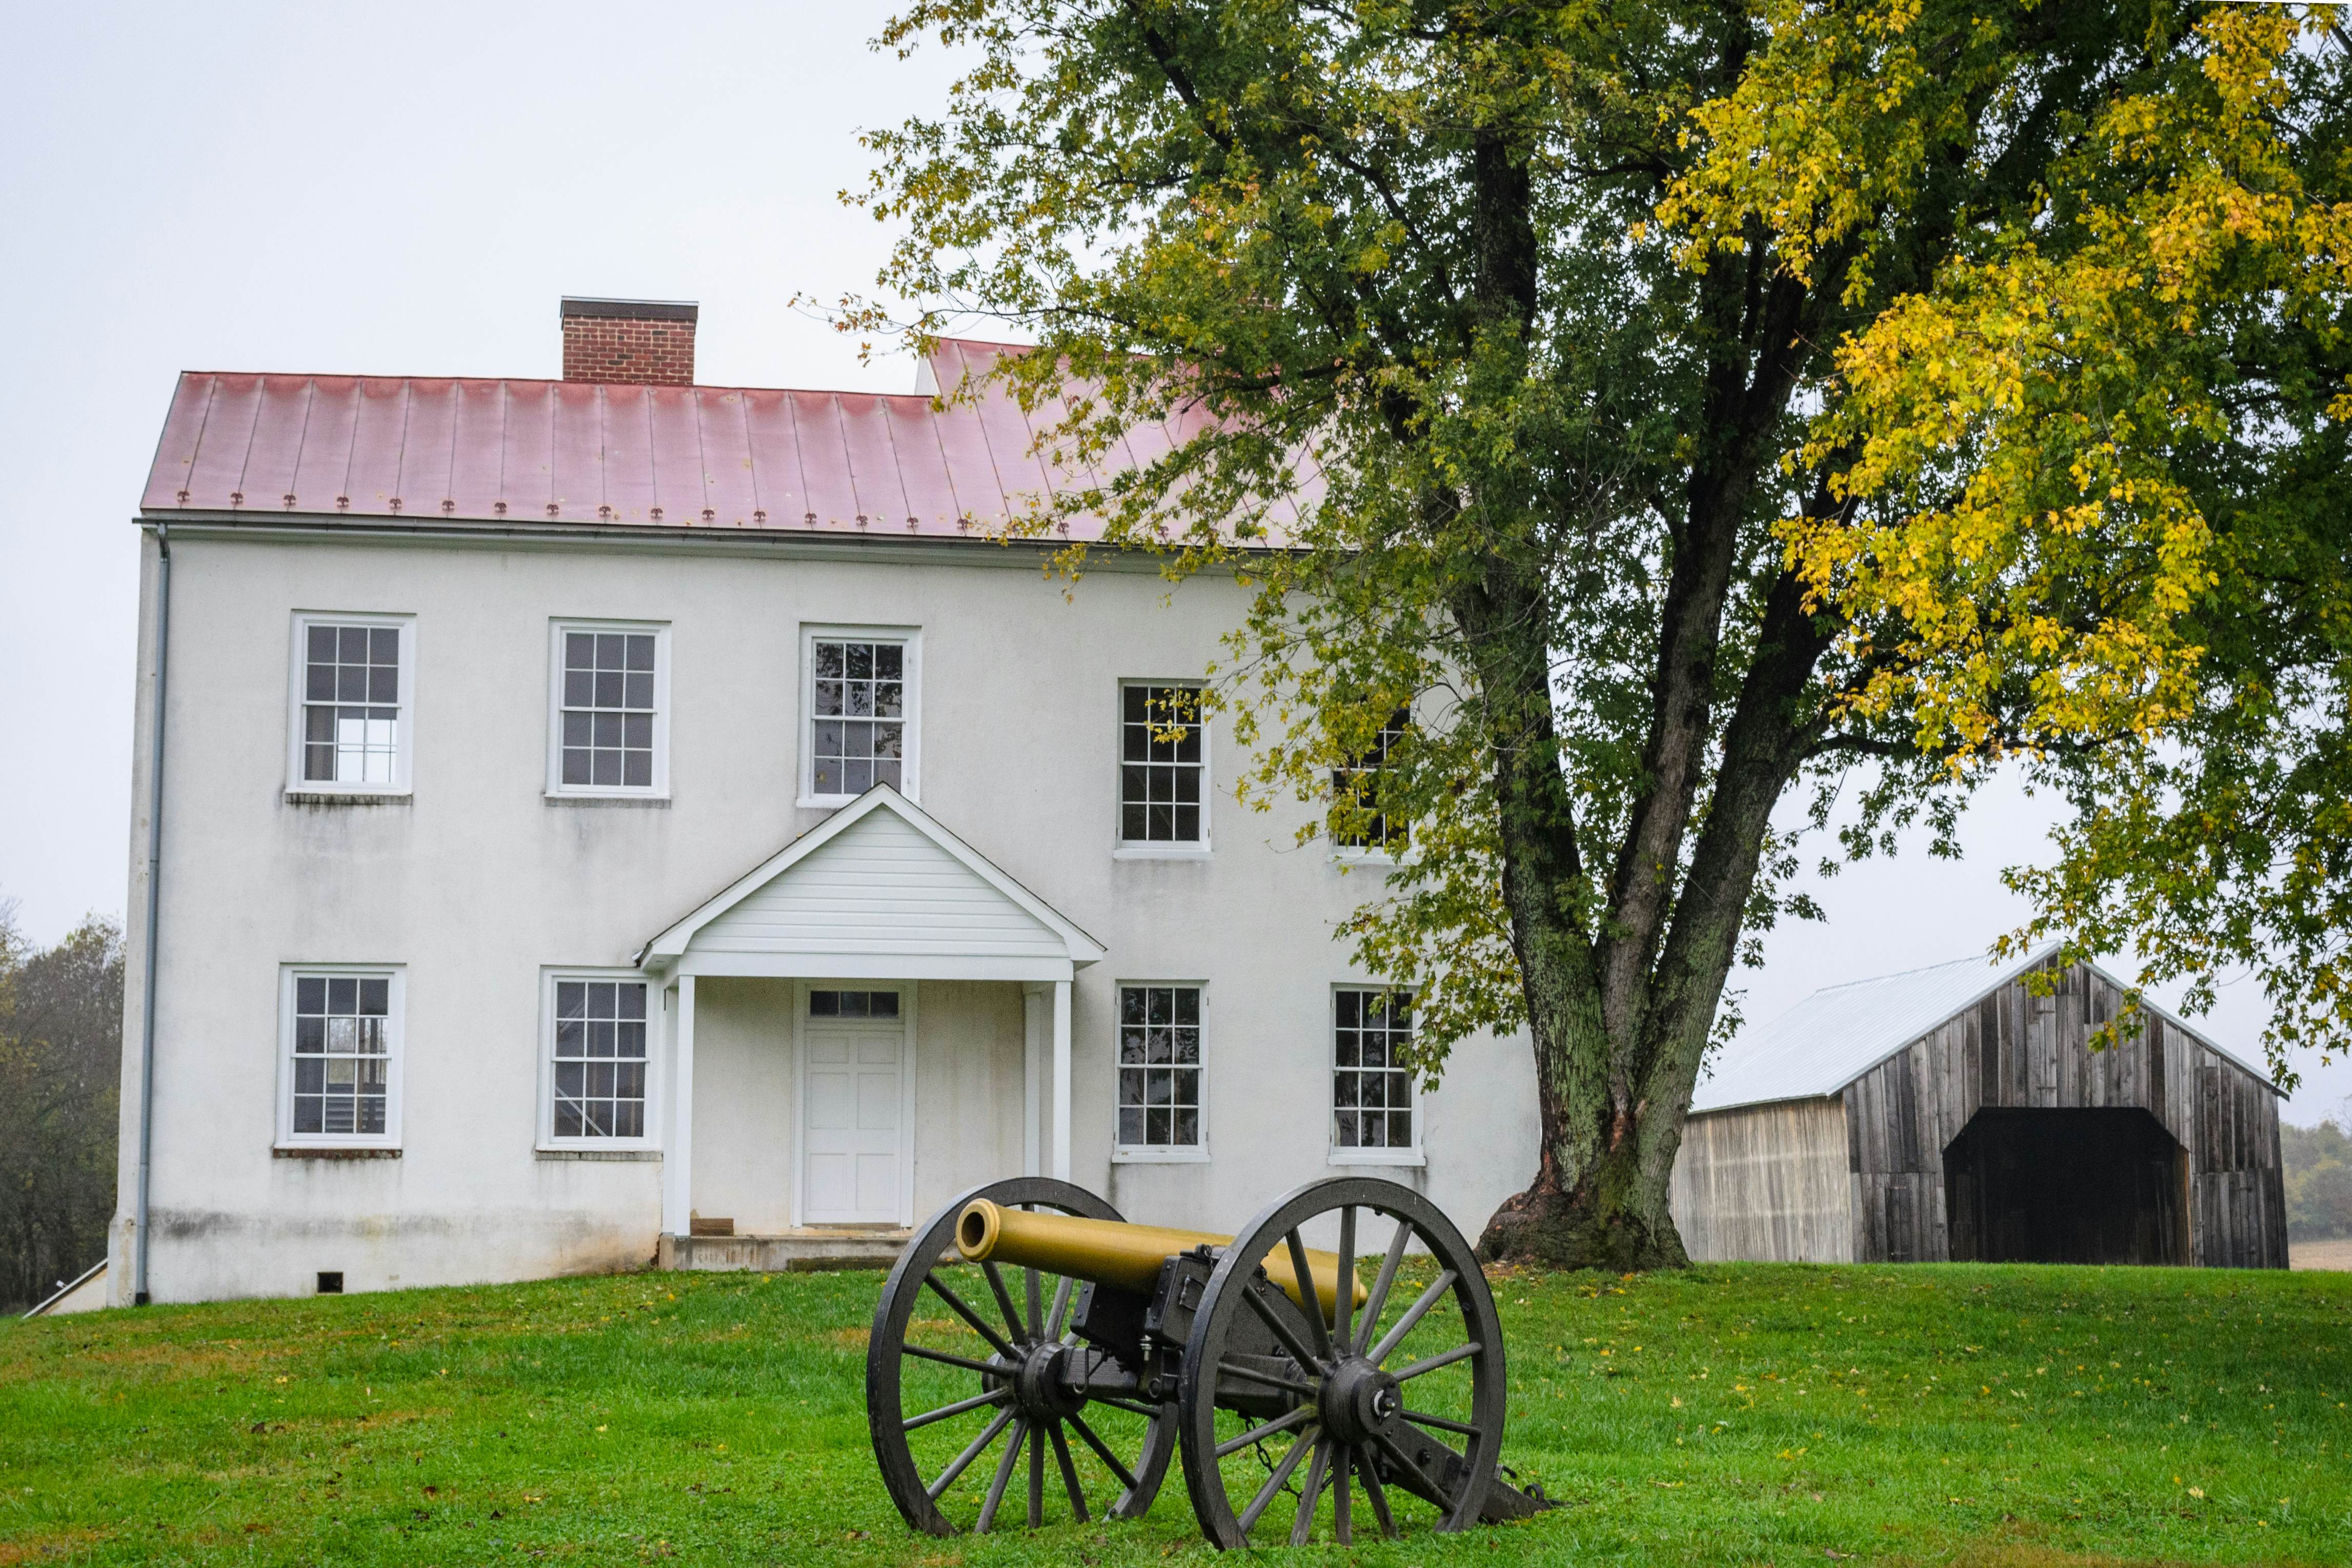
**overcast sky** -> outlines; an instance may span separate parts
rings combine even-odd
[[[866,46],[889,7],[864,3],[658,6],[410,4],[396,6],[12,5],[0,11],[0,48],[17,64],[0,106],[0,888],[29,936],[51,941],[89,910],[120,916],[125,902],[136,584],[134,510],[178,370],[552,376],[559,373],[556,301],[564,293],[699,300],[698,378],[713,384],[908,389],[908,360],[858,363],[856,345],[787,304],[796,292],[829,299],[869,285],[888,235],[835,199],[866,166],[856,132],[937,105],[947,68],[935,54],[901,63]],[[1819,986],[1980,952],[2022,912],[1999,886],[2000,868],[2040,854],[2048,819],[2040,804],[2005,788],[1970,813],[1968,858],[1956,866],[1915,854],[1851,870],[1818,889],[1832,921],[1771,933],[1765,970],[1736,975],[1750,1019],[1767,1017]],[[2265,1017],[2258,988],[2243,982],[2200,1026],[2251,1055]],[[2311,1065],[2289,1118],[2312,1121],[2352,1097],[2352,1068]]]

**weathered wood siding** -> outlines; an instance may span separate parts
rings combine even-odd
[[[1687,1123],[1671,1188],[1671,1209],[1687,1251],[1695,1261],[1756,1259],[1824,1262],[1853,1262],[1855,1233],[1847,1157],[1846,1106],[1840,1099],[1829,1098],[1744,1108],[1692,1117]]]
[[[2053,995],[2036,997],[2021,979],[1989,995],[1855,1079],[1843,1092],[1855,1257],[1861,1260],[1948,1260],[1952,1238],[1945,1185],[1944,1152],[1980,1108],[2144,1108],[2186,1150],[2190,1174],[2189,1257],[2206,1266],[2285,1267],[2284,1218],[2275,1097],[2263,1080],[2165,1020],[2147,1016],[2140,1036],[2100,1053],[2086,1048],[2090,1032],[2114,1016],[2121,996],[2105,978],[2078,966],[2058,974]]]
[[[2197,1049],[2190,1187],[2191,1253],[2196,1261],[2209,1267],[2286,1267],[2285,1216],[2276,1100],[2234,1063],[2200,1046]]]

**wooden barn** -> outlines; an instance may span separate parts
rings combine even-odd
[[[2047,951],[1999,969],[1977,958],[1825,989],[1726,1048],[1698,1089],[1673,1180],[1673,1214],[1694,1260],[2029,1261],[2284,1268],[2287,1256],[2276,1093],[2265,1075],[2168,1015],[2146,1007],[2139,1036],[2102,1052],[2088,1049],[2088,1035],[2116,1015],[2124,987],[2094,965],[2059,971],[2052,995],[2032,995],[2025,977],[2055,965]]]

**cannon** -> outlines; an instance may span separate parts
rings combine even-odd
[[[1551,1505],[1537,1487],[1522,1491],[1498,1473],[1507,1390],[1496,1308],[1470,1247],[1443,1213],[1410,1187],[1357,1176],[1312,1182],[1267,1205],[1236,1237],[1129,1224],[1102,1198],[1066,1182],[1032,1176],[986,1184],[959,1196],[919,1229],[887,1279],[871,1326],[866,1374],[870,1432],[885,1487],[910,1527],[937,1536],[996,1529],[1017,1481],[1027,1523],[1141,1517],[1177,1455],[1202,1535],[1218,1548],[1354,1538],[1361,1510],[1383,1536],[1420,1525],[1444,1531],[1528,1516]],[[1337,1247],[1308,1247],[1309,1232]]]

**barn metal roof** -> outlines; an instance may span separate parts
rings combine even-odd
[[[1057,405],[1029,415],[1000,386],[988,386],[974,402],[937,405],[930,395],[516,380],[185,372],[179,380],[142,503],[145,512],[267,513],[696,530],[754,530],[975,538],[1024,515],[1066,469],[1034,450],[1040,432],[1062,416]],[[926,377],[950,392],[1017,346],[949,340],[931,359]],[[1132,431],[1114,463],[1142,465],[1196,435],[1206,416],[1194,412]],[[1076,519],[1066,531],[1073,538],[1098,537],[1099,520]]]
[[[2044,963],[2058,950],[2053,942],[2001,966],[1982,955],[1824,988],[1751,1032],[1743,1032],[1719,1053],[1693,1097],[1694,1114],[1747,1105],[1832,1096],[1881,1062],[1989,994]],[[2147,1010],[2269,1084],[2268,1074],[2153,1004],[2143,1001]]]

